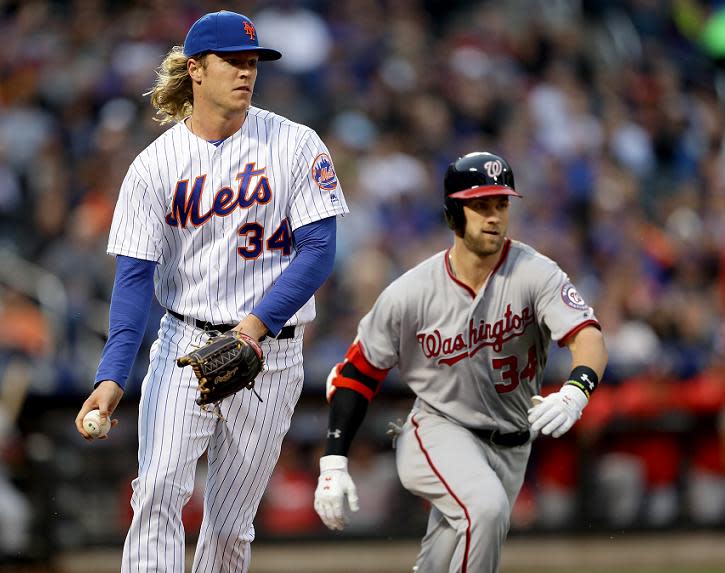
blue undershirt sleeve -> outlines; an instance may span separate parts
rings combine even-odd
[[[272,336],[276,336],[290,317],[304,305],[331,274],[334,263],[336,244],[336,218],[332,216],[300,227],[293,232],[293,240],[297,256],[282,273],[260,303],[252,312],[264,323]]]
[[[147,323],[153,294],[153,277],[157,262],[118,255],[116,262],[116,270],[109,314],[109,336],[103,351],[95,379],[95,385],[104,380],[113,380],[123,389],[143,338]]]

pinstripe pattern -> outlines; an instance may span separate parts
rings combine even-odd
[[[166,131],[135,159],[123,182],[115,211],[107,251],[112,253],[161,262],[157,271],[155,294],[161,304],[182,314],[215,323],[232,323],[250,312],[260,301],[265,292],[294,258],[294,252],[288,256],[266,246],[266,242],[287,218],[291,230],[318,220],[349,212],[339,185],[332,193],[319,187],[310,171],[317,156],[329,152],[317,134],[309,128],[267,111],[252,107],[241,129],[217,147],[199,138],[180,123]],[[179,181],[187,181],[187,197],[191,192],[196,178],[206,176],[198,207],[199,214],[206,214],[212,209],[217,192],[224,187],[237,191],[241,185],[237,177],[252,163],[255,170],[265,169],[263,175],[251,177],[246,197],[250,197],[262,177],[266,177],[272,192],[272,199],[264,204],[255,203],[247,208],[236,208],[225,216],[213,216],[195,227],[189,219],[185,227],[171,226],[164,219],[173,212],[174,194]],[[264,231],[260,256],[248,260],[237,254],[237,247],[244,247],[248,238],[237,235],[244,223],[258,223]],[[312,321],[316,313],[312,297],[287,323],[302,324]]]
[[[236,323],[252,311],[294,257],[269,239],[287,223],[290,243],[292,230],[320,219],[348,213],[344,198],[335,180],[325,145],[313,130],[261,109],[251,108],[241,128],[217,147],[197,137],[182,122],[168,130],[137,156],[129,169],[120,192],[109,237],[108,252],[159,262],[155,276],[155,295],[162,305],[184,315],[218,324]],[[197,460],[207,451],[209,466],[205,495],[205,512],[192,570],[202,572],[248,571],[250,555],[249,543],[254,539],[253,518],[276,461],[303,383],[302,338],[304,326],[316,316],[313,297],[286,322],[298,326],[295,339],[279,340],[267,339],[262,343],[267,367],[255,383],[264,401],[260,403],[251,392],[243,391],[221,402],[224,421],[196,406],[197,383],[192,370],[176,368],[174,360],[202,342],[203,332],[165,314],[152,350],[149,371],[143,383],[139,413],[139,475],[133,482],[133,519],[124,547],[122,573],[184,572],[184,537],[181,510],[192,494]]]
[[[139,420],[139,475],[133,482],[132,504],[134,516],[124,547],[122,573],[157,571],[184,572],[184,534],[181,522],[182,508],[192,494],[197,460],[207,450],[209,469],[206,487],[204,516],[193,569],[200,572],[246,571],[249,565],[249,543],[254,539],[253,518],[279,455],[283,438],[289,428],[292,412],[302,390],[303,372],[301,356],[302,334],[291,340],[266,339],[262,344],[268,367],[258,378],[256,387],[264,401],[260,403],[252,392],[243,391],[222,402],[221,409],[225,422],[198,407],[194,401],[197,396],[197,383],[190,370],[175,367],[175,358],[200,342],[200,331],[167,315],[162,318],[159,338],[152,348],[149,372],[142,385]]]

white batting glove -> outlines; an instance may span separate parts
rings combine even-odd
[[[356,487],[347,470],[348,461],[346,456],[328,455],[320,458],[320,474],[315,494],[314,507],[321,520],[331,530],[342,530],[347,522],[345,514],[344,501],[346,497],[350,511],[358,511],[359,507]]]
[[[528,410],[528,420],[531,425],[531,431],[536,432],[540,431],[545,435],[550,435],[556,439],[568,431],[581,416],[584,408],[589,401],[582,391],[574,386],[565,384],[558,392],[551,394],[544,398],[536,396],[532,399],[539,403]]]

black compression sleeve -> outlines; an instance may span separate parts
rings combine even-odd
[[[338,455],[347,456],[350,446],[355,435],[362,423],[366,414],[369,403],[367,399],[358,392],[345,388],[337,388],[332,398],[330,406],[325,455]]]

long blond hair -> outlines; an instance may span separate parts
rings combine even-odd
[[[157,110],[155,120],[163,124],[182,120],[191,114],[193,106],[193,100],[192,81],[187,68],[188,57],[183,54],[183,46],[174,46],[168,53],[156,71],[157,76],[153,86],[145,95],[150,95],[152,106]],[[205,55],[194,58],[199,61],[201,66],[205,67]]]

